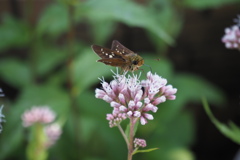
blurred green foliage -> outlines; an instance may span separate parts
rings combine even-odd
[[[167,46],[175,44],[174,40],[181,30],[184,17],[179,10],[188,7],[200,9],[218,6],[235,1],[221,0],[210,1],[203,0],[199,1],[185,0],[180,2],[172,0],[151,0],[144,6],[129,0],[88,0],[84,1],[66,0],[57,0],[46,6],[35,24],[31,24],[26,17],[18,19],[7,13],[1,17],[0,34],[0,80],[8,87],[18,92],[13,95],[6,95],[4,103],[4,112],[7,122],[3,124],[3,131],[0,136],[0,159],[25,159],[25,154],[27,138],[27,134],[21,124],[21,114],[27,109],[35,105],[49,105],[58,115],[58,119],[63,125],[63,133],[60,140],[50,151],[50,159],[93,160],[101,160],[112,159],[119,160],[126,159],[127,153],[125,142],[116,128],[109,128],[104,116],[112,110],[107,103],[95,98],[94,90],[99,83],[98,77],[111,78],[111,67],[95,62],[97,58],[84,38],[77,37],[75,27],[83,24],[87,25],[93,44],[104,45],[116,31],[118,24],[122,23],[130,27],[139,27],[145,30],[157,53],[165,53]],[[175,73],[171,62],[162,54],[160,62],[151,60],[157,57],[152,53],[141,53],[153,70],[167,79],[174,87],[178,88],[177,99],[160,105],[158,112],[154,115],[155,119],[144,126],[140,126],[136,137],[146,138],[149,149],[157,147],[161,149],[149,153],[137,154],[135,159],[194,160],[194,155],[189,149],[194,140],[195,130],[194,118],[191,112],[182,109],[188,102],[199,102],[202,95],[207,97],[210,103],[219,104],[224,101],[224,97],[220,90],[199,76],[186,73]]]
[[[202,101],[204,108],[210,119],[222,134],[234,142],[238,144],[240,144],[240,127],[237,126],[234,122],[230,121],[227,125],[218,121],[215,117],[211,111],[208,103],[205,97],[204,98],[203,96]]]

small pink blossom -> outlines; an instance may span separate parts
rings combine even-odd
[[[47,136],[48,140],[46,146],[49,147],[56,143],[56,142],[59,138],[62,132],[60,125],[58,123],[55,123],[51,124],[45,127],[45,132]]]
[[[144,139],[136,138],[134,140],[134,147],[137,148],[142,147],[143,148],[147,146],[146,141]]]
[[[29,110],[25,111],[22,116],[23,125],[24,127],[28,127],[34,124],[34,123],[38,123],[47,124],[53,122],[55,118],[55,113],[47,106],[35,106],[33,107]]]
[[[103,78],[101,79],[102,83],[102,89],[96,89],[95,93],[96,98],[102,99],[110,104],[111,107],[113,107],[113,111],[111,115],[107,114],[107,120],[111,121],[109,123],[110,127],[118,125],[121,121],[127,118],[131,118],[140,119],[140,124],[145,125],[148,121],[153,119],[153,115],[149,113],[150,111],[154,113],[158,111],[158,107],[156,106],[168,100],[173,100],[177,97],[175,96],[177,89],[172,87],[172,85],[167,85],[167,80],[161,77],[155,73],[154,75],[150,72],[147,73],[147,77],[144,81],[139,79],[140,75],[133,74],[128,76],[126,72],[121,75],[114,72],[114,79],[108,84]]]
[[[231,49],[236,49],[240,50],[240,16],[238,16],[238,19],[235,19],[236,24],[231,27],[225,28],[225,34],[222,39],[222,42],[225,43],[225,47]]]
[[[126,115],[127,114],[121,113],[116,113],[118,114],[114,113],[112,114],[107,114],[106,118],[109,122],[109,125],[111,128],[118,125],[121,121],[127,118]]]

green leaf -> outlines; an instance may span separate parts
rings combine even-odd
[[[142,159],[153,159],[176,160],[194,160],[194,155],[188,147],[192,145],[194,141],[195,137],[194,138],[195,132],[195,126],[194,117],[191,112],[181,110],[175,113],[176,105],[173,105],[178,102],[173,102],[165,106],[160,105],[158,112],[154,116],[154,121],[149,122],[146,126],[141,126],[139,132],[142,133],[147,140],[148,146],[152,146],[160,148],[157,152],[152,152],[149,154],[144,154],[140,155]],[[167,109],[171,110],[171,107],[174,112],[165,113]],[[161,118],[166,114],[166,118]],[[136,157],[140,156],[137,153]],[[165,110],[162,109],[165,108]]]
[[[105,43],[111,35],[112,35],[116,28],[116,24],[112,21],[108,20],[92,20],[92,21],[90,20],[92,31],[94,35],[94,42],[97,44],[105,44]]]
[[[164,1],[154,0],[149,2],[150,9],[149,10],[150,14],[155,17],[158,22],[164,31],[169,34],[169,35],[175,39],[179,34],[182,28],[183,24],[183,16],[172,2],[173,1]],[[156,36],[156,34],[150,32],[149,35],[151,41],[155,46],[157,50],[159,55],[162,55],[166,53],[168,48],[168,45],[163,41]],[[158,8],[161,7],[161,9]]]
[[[55,4],[50,5],[45,9],[40,18],[36,29],[37,35],[41,36],[45,34],[46,34],[52,37],[56,37],[65,32],[68,30],[69,26],[68,14],[67,7],[59,3],[55,3]]]
[[[202,9],[221,7],[219,6],[234,4],[234,3],[239,4],[239,0],[185,0],[182,2],[185,6],[190,7],[196,9]]]
[[[225,97],[223,92],[218,88],[201,77],[196,75],[184,73],[180,73],[174,77],[173,85],[178,89],[178,93],[176,94],[180,94],[181,92],[181,97],[183,98],[185,97],[186,102],[190,100],[193,101],[199,101],[200,103],[202,95],[203,96],[206,96],[212,104],[213,103],[219,105],[225,103]]]
[[[22,91],[15,104],[19,109],[22,109],[22,111],[30,107],[37,105],[46,105],[51,107],[55,112],[60,113],[63,115],[65,115],[67,110],[69,110],[70,102],[69,98],[66,92],[67,91],[65,91],[61,89],[57,86],[46,84],[42,84],[37,86],[33,85],[30,85],[21,90]]]
[[[21,151],[22,146],[21,146],[23,142],[24,136],[25,136],[23,132],[23,128],[20,123],[15,123],[15,126],[10,128],[9,125],[9,124],[4,125],[4,128],[2,132],[1,131],[1,136],[0,151],[1,149],[0,159],[7,159],[8,156],[14,153],[15,150]],[[9,123],[10,119],[9,117],[9,120],[5,123]],[[18,122],[20,122],[19,119]],[[8,117],[7,115],[6,117]],[[23,149],[22,151],[24,151]]]
[[[151,149],[139,150],[135,151],[133,154],[133,155],[137,153],[141,153],[150,152],[158,149],[160,148],[149,148]]]
[[[83,14],[89,19],[92,21],[104,21],[108,20],[121,22],[130,26],[139,27],[141,27],[152,33],[169,44],[173,44],[174,40],[162,29],[161,25],[158,21],[153,15],[148,12],[147,7],[144,7],[138,4],[128,0],[102,0],[100,4],[98,0],[89,0],[78,6],[79,13],[75,13],[82,16]]]
[[[7,59],[8,58],[0,60],[0,77],[7,83],[13,86],[18,87],[22,87],[30,84],[31,82],[31,76],[30,69],[27,65],[26,63],[19,61],[21,60],[13,59],[14,58],[10,59],[11,58]]]
[[[193,153],[189,150],[185,148],[173,148],[173,149],[166,151],[168,152],[167,155],[168,153],[168,158],[165,159],[167,160],[193,160],[197,159],[195,158]]]
[[[48,73],[54,69],[59,65],[66,62],[67,54],[66,50],[60,47],[59,48],[51,46],[46,46],[46,45],[44,46],[40,46],[37,50],[37,55],[36,61],[37,59],[36,67],[37,73],[42,76]]]
[[[94,54],[89,45],[89,48],[85,49],[80,52],[79,56],[75,58],[75,60],[73,64],[73,80],[75,85],[76,93],[80,94],[83,91],[95,83],[99,83],[100,82],[98,78],[98,77],[102,77],[108,75],[108,76],[112,74],[113,73],[109,70],[112,69],[113,69],[113,67],[107,66],[104,64],[95,61],[98,59],[96,54]]]
[[[8,49],[12,47],[22,47],[27,45],[31,39],[30,34],[31,33],[29,28],[25,23],[15,19],[12,17],[8,15],[4,15],[2,19],[2,23],[0,26],[0,50],[4,50]]]
[[[125,134],[129,139],[130,127],[130,121],[125,130]],[[134,135],[133,135],[134,137],[136,133],[138,128],[139,122],[139,121],[138,119],[134,126]]]
[[[203,96],[202,101],[203,105],[205,110],[207,114],[211,120],[221,133],[234,142],[240,144],[240,128],[232,122],[230,122],[228,126],[218,121],[214,116],[210,109],[206,98],[204,97]]]
[[[186,146],[191,145],[195,137],[194,138],[195,129],[194,118],[191,114],[190,112],[184,111],[186,112],[180,111],[176,112],[175,110],[171,111],[166,109],[177,107],[173,105],[169,106],[170,105],[166,106],[159,106],[159,110],[158,113],[154,115],[154,121],[150,122],[149,123],[147,129],[142,127],[143,131],[140,130],[141,133],[146,132],[151,135],[151,137],[148,142],[150,144],[156,146],[160,146],[161,149],[163,147],[161,146],[167,147]],[[165,111],[167,115],[168,116],[164,117],[164,113]],[[154,139],[158,139],[157,143]],[[181,129],[184,128],[184,130]]]
[[[152,71],[154,74],[155,72],[164,78],[169,79],[173,78],[173,64],[167,59],[165,59],[161,57],[151,56],[153,54],[149,53],[145,53],[140,55],[143,56],[145,64],[150,66],[152,68],[150,68],[147,66],[144,65],[140,68],[144,69],[145,73],[146,72],[153,70]],[[156,60],[159,59],[161,60]]]

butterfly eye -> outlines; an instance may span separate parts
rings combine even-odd
[[[132,62],[132,64],[137,65],[138,64],[138,60],[137,62],[136,60]]]

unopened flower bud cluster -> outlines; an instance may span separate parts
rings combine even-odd
[[[145,140],[144,139],[136,138],[134,140],[134,147],[137,148],[142,147],[143,148],[147,146],[145,145],[147,145]]]

